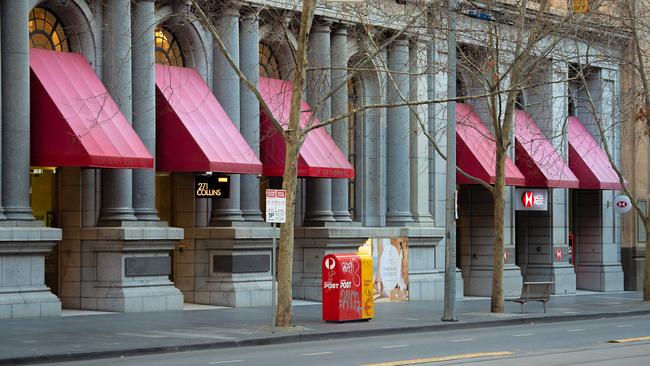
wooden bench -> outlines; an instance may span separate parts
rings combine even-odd
[[[544,314],[546,313],[546,309],[545,305],[550,299],[552,288],[555,282],[524,282],[522,288],[520,298],[508,299],[506,301],[517,302],[521,304],[521,309],[522,315],[524,312],[524,305],[529,301],[538,301],[543,303]]]

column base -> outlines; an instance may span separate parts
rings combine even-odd
[[[13,221],[34,221],[33,210],[29,207],[16,207],[4,206],[4,216],[6,220]]]
[[[471,266],[468,270],[464,270],[463,273],[465,296],[474,296],[491,297],[493,271],[491,266]],[[523,283],[521,272],[519,267],[514,265],[505,265],[503,277],[503,289],[504,297],[517,297],[521,294],[522,281]]]
[[[411,212],[405,211],[407,212],[387,212],[386,217],[386,226],[407,226],[414,222]]]
[[[242,210],[242,216],[245,222],[264,222],[264,219],[260,210]]]
[[[333,216],[335,221],[338,222],[351,222],[353,221],[350,215],[349,211],[343,210],[345,211],[333,211]]]
[[[106,227],[117,226],[121,226],[121,222],[136,221],[137,219],[132,209],[102,209],[100,213],[98,220],[98,225]]]
[[[0,318],[12,318],[56,316],[60,315],[61,303],[44,283],[45,255],[52,250],[57,241],[61,240],[62,234],[60,229],[42,227],[42,221],[30,221],[22,222],[10,221],[4,222],[0,230],[0,285]]]
[[[210,220],[210,226],[229,226],[235,222],[243,222],[244,220],[243,216],[241,211],[237,209],[219,209],[217,210],[213,210]]]
[[[329,223],[335,222],[334,215],[332,211],[310,211],[306,213],[306,215],[302,226],[311,226],[320,227],[324,226]]]
[[[183,310],[183,297],[180,291],[175,288],[169,277],[171,273],[171,258],[169,254],[183,237],[183,230],[178,228],[160,227],[140,226],[97,228],[89,228],[81,230],[82,242],[82,274],[80,288],[80,309],[123,312],[137,312]]]
[[[619,291],[623,291],[624,276],[621,265],[622,264],[616,263],[604,264],[584,265],[578,264],[576,271],[576,285],[578,289],[607,292]]]
[[[159,221],[160,219],[157,210],[153,209],[136,209],[138,208],[134,209],[134,214],[138,221]]]

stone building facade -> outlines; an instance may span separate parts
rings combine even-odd
[[[0,221],[0,317],[55,316],[64,308],[132,312],[178,310],[186,303],[232,306],[265,306],[271,303],[271,227],[263,221],[263,188],[279,188],[280,179],[263,173],[273,159],[265,144],[258,99],[240,80],[208,30],[193,16],[190,1],[115,0],[3,1],[0,10],[1,35],[2,139],[1,181],[3,216]],[[349,162],[336,167],[329,154],[321,156],[326,168],[354,168],[353,180],[334,174],[305,173],[299,180],[296,207],[294,297],[320,301],[321,259],[326,253],[351,251],[370,238],[404,237],[409,241],[409,300],[441,300],[443,295],[444,255],[445,162],[431,147],[422,130],[442,131],[447,117],[444,103],[373,108],[326,127],[329,152],[346,156]],[[620,220],[609,203],[615,194],[613,187],[527,185],[548,190],[548,211],[516,212],[517,190],[508,188],[505,295],[517,293],[523,280],[553,280],[556,293],[575,293],[577,289],[612,291],[624,289],[620,253]],[[446,98],[446,39],[409,30],[377,51],[369,66],[342,88],[331,87],[345,80],[348,66],[367,56],[371,41],[363,34],[361,20],[336,10],[336,5],[319,4],[310,36],[308,58],[310,66],[304,98],[321,121],[364,105],[400,103],[403,98],[420,101]],[[259,85],[274,79],[291,79],[292,56],[280,15],[293,12],[293,4],[253,0],[230,3],[211,15],[231,59],[250,81]],[[491,196],[480,186],[460,182],[459,191],[458,297],[489,295],[492,257]],[[571,106],[570,91],[585,92],[568,81],[571,64],[557,56],[537,78],[548,81],[526,92],[526,110],[566,165],[571,165],[565,125],[570,114],[581,120],[592,138],[597,136],[590,116]],[[598,113],[616,118],[620,75],[618,64],[595,63],[586,88],[603,100]],[[228,199],[195,198],[194,178],[207,172],[226,173],[231,181]],[[479,99],[465,104],[484,124],[487,119],[485,105]],[[579,258],[571,263],[569,231],[577,237]],[[479,29],[484,26],[479,19],[464,17],[460,28]],[[523,180],[531,170],[513,164],[513,172]],[[459,43],[477,46],[477,41],[461,35]],[[469,91],[477,87],[468,75],[464,81]],[[397,12],[413,5],[390,3]],[[400,31],[389,23],[382,25],[388,33]],[[620,140],[616,132],[609,137],[614,144]],[[463,166],[478,158],[475,151]]]

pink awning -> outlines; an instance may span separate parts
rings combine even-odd
[[[612,167],[605,152],[602,149],[599,144],[586,129],[577,117],[568,117],[568,126],[569,158],[569,166],[579,180],[579,188],[586,189],[621,189],[622,187],[618,176]]]
[[[473,176],[481,179],[490,184],[494,184],[496,180],[496,144],[493,136],[470,105],[460,103],[456,103],[457,125],[457,144],[456,148],[457,158],[457,165],[466,172]],[[511,159],[506,158],[506,164],[505,181],[507,185],[516,186],[521,186],[525,185],[525,178]],[[466,178],[460,174],[457,174],[457,184],[476,184],[476,182]]]
[[[84,57],[78,54],[58,52],[31,48],[30,52],[31,138],[30,144],[31,162],[32,166],[70,166],[108,168],[153,168],[153,158],[121,112],[117,105]]]
[[[345,178],[354,178],[354,169],[345,156],[324,128],[319,128],[309,132],[299,152],[298,165],[298,177]],[[262,110],[261,117],[260,153],[263,166],[263,174],[267,176],[282,176],[284,171],[285,145],[283,140]],[[286,129],[289,119],[292,83],[288,81],[264,78],[260,78],[259,91],[275,117]],[[300,126],[306,126],[312,114],[307,103],[303,99]],[[318,118],[313,123],[318,124]]]
[[[515,161],[517,166],[526,178],[526,186],[531,187],[576,188],[577,188],[579,183],[578,179],[564,162],[562,157],[542,133],[528,112],[517,110],[515,117],[515,132],[516,140]]]
[[[156,65],[156,102],[157,120],[156,135],[157,169],[161,171],[203,171],[246,174],[261,174],[262,168],[261,163],[201,77],[195,69],[160,65]]]

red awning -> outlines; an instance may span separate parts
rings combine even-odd
[[[261,174],[262,166],[259,160],[196,70],[189,68],[156,65],[157,109],[156,147],[157,157],[157,169],[161,171],[204,171],[246,174]]]
[[[71,166],[109,168],[153,168],[153,158],[121,112],[117,105],[84,57],[78,54],[58,52],[39,49],[30,49],[31,85],[31,164],[35,166]]]
[[[526,186],[532,187],[577,188],[579,183],[578,179],[564,162],[562,157],[545,137],[528,112],[517,110],[515,117],[515,132],[516,140],[515,161],[518,168],[524,175],[526,179]]]
[[[490,184],[494,184],[496,180],[496,144],[492,134],[469,105],[461,103],[456,103],[457,125],[457,145],[456,149],[457,157],[457,165],[466,172],[473,176],[481,179]],[[505,181],[507,185],[517,186],[521,186],[525,185],[525,179],[512,160],[507,157],[506,165]],[[476,184],[476,182],[466,178],[460,174],[457,174],[457,184]]]
[[[345,178],[354,178],[354,169],[345,156],[324,128],[319,128],[309,132],[299,152],[298,165],[298,177]],[[263,166],[263,174],[267,176],[282,176],[284,171],[285,147],[284,141],[275,129],[272,123],[262,110],[261,117],[260,153]],[[288,81],[264,78],[260,78],[259,91],[275,117],[286,129],[289,119],[292,83]],[[306,126],[312,114],[307,103],[303,99],[300,126]],[[319,123],[317,118],[314,123]]]
[[[569,167],[579,179],[579,188],[586,189],[622,189],[618,176],[610,164],[607,156],[598,143],[586,129],[577,117],[568,117]]]

